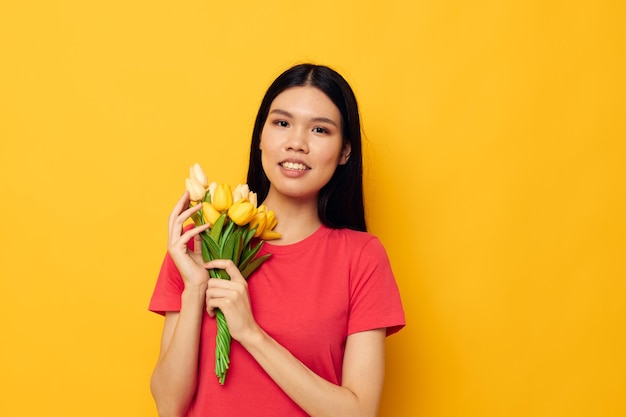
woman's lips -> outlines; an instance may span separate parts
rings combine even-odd
[[[298,178],[306,174],[311,168],[300,160],[285,160],[279,163],[280,168],[282,173],[287,177],[292,178]]]

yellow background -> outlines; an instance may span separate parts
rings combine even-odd
[[[183,189],[188,166],[199,161],[214,180],[235,183],[244,180],[250,131],[261,97],[272,79],[291,64],[309,60],[334,66],[352,83],[361,105],[366,137],[366,195],[370,228],[387,247],[405,303],[408,327],[388,340],[388,370],[380,417],[461,417],[626,416],[626,317],[625,86],[624,3],[619,1],[302,1],[27,1],[3,1],[0,9],[0,179],[2,235],[0,253],[0,414],[8,416],[156,416],[147,383],[157,354],[162,319],[146,309],[165,248],[167,215]]]

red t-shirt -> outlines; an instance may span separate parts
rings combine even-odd
[[[342,363],[347,336],[353,333],[386,327],[388,336],[404,327],[405,320],[399,292],[385,251],[379,240],[371,234],[347,229],[332,229],[322,226],[313,234],[301,242],[280,247],[267,241],[259,254],[272,253],[271,257],[249,278],[248,286],[254,318],[266,332],[318,375],[336,384],[341,384]],[[220,385],[214,372],[216,323],[204,312],[199,359],[199,380],[196,394],[187,416],[270,417],[307,415],[273,381],[241,345],[233,340],[225,385]],[[169,254],[164,261],[149,308],[153,312],[179,311],[184,283]]]

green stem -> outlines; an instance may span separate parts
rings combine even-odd
[[[231,341],[231,337],[224,314],[221,310],[217,309],[216,312],[217,327],[216,344],[215,357],[216,355],[215,368],[215,372],[219,380],[220,384],[224,384],[230,360],[229,359]]]

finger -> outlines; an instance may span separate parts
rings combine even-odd
[[[222,297],[216,298],[215,294],[207,289],[205,297],[205,300],[206,310],[210,317],[214,317],[215,315],[215,310],[220,308],[220,304],[219,299],[224,297]]]
[[[172,210],[169,216],[169,221],[170,225],[171,225],[178,215],[182,212],[185,207],[188,207],[189,203],[189,192],[185,191]]]
[[[189,204],[189,192],[185,191],[174,207],[170,213],[168,220],[168,235],[170,238],[177,233],[179,236],[182,229],[182,223],[178,224],[176,221],[180,214]]]
[[[245,281],[239,270],[232,260],[224,259],[218,259],[209,262],[205,264],[205,268],[210,269],[221,269],[225,270],[230,277],[232,281]]]
[[[206,224],[195,227],[194,227],[186,231],[181,235],[180,234],[180,240],[184,241],[185,245],[191,239],[196,237],[200,238],[199,234],[203,232],[209,228],[210,226],[209,224]]]
[[[210,225],[207,224],[192,228],[188,230],[178,237],[174,239],[171,243],[171,247],[177,248],[182,251],[186,251],[188,242],[193,238],[209,228]],[[197,249],[196,246],[200,249],[200,244],[194,245],[194,250]]]
[[[194,213],[199,211],[202,209],[202,205],[198,204],[196,205],[188,208],[184,210],[177,215],[173,221],[173,224],[177,225],[177,227],[182,227],[185,221],[191,217]]]
[[[238,291],[242,288],[244,288],[247,286],[247,282],[245,280],[239,281],[233,279],[209,278],[207,291],[211,291],[213,296],[219,297],[228,295],[232,291]]]
[[[172,212],[170,216],[169,225],[169,234],[170,240],[176,239],[180,236],[183,229],[184,222],[194,213],[200,211],[202,207],[201,205],[197,205],[187,209],[183,210],[184,206],[182,207],[177,204],[177,206]],[[181,199],[179,202],[183,201],[183,205],[185,201]]]
[[[207,308],[214,310],[216,309],[229,310],[236,304],[236,300],[239,298],[236,291],[234,289],[226,290],[216,290],[214,289],[210,291],[207,291],[206,302]]]
[[[202,205],[201,204],[197,204],[193,206],[186,209],[180,213],[179,218],[182,218],[183,221],[190,217],[193,213],[200,211],[202,209]]]

